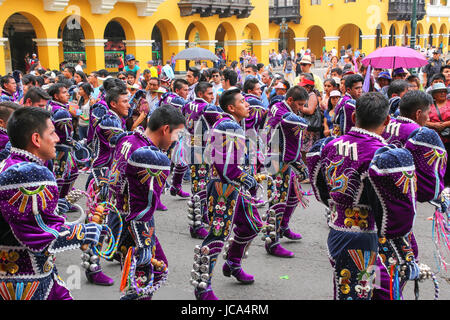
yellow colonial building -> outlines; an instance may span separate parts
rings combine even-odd
[[[86,61],[87,72],[106,68],[117,72],[119,56],[132,53],[145,69],[147,60],[161,60],[164,64],[170,57],[189,46],[198,46],[214,51],[219,48],[224,48],[228,61],[238,60],[242,50],[253,51],[261,62],[268,63],[269,52],[273,49],[277,51],[284,48],[298,52],[302,47],[309,48],[319,57],[324,46],[327,50],[350,46],[368,54],[378,46],[390,44],[408,44],[410,40],[412,0],[391,1],[386,0],[186,0],[0,0],[0,27],[3,32],[0,42],[0,75],[15,69],[23,69],[25,55],[35,53],[45,68],[58,69],[61,62],[66,61],[73,64],[80,60]],[[449,43],[450,4],[443,0],[418,0],[418,14],[417,43],[423,47],[431,44],[446,51]],[[187,65],[183,60],[176,63],[176,71],[184,71]]]

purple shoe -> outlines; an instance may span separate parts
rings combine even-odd
[[[298,240],[302,239],[302,235],[301,234],[292,232],[289,228],[285,230],[284,230],[282,234],[282,236],[287,238],[291,240]]]
[[[210,285],[209,287],[208,285],[207,289],[204,290],[200,289],[201,290],[195,289],[195,296],[197,300],[218,300],[218,299],[215,295]]]
[[[224,276],[229,277],[232,275],[240,282],[244,284],[252,284],[254,281],[254,276],[246,273],[247,272],[244,272],[241,266],[228,261],[227,260],[223,266],[223,272]]]
[[[89,282],[97,285],[106,286],[111,286],[114,284],[114,280],[106,275],[104,274],[102,270],[99,271],[94,273],[86,273],[87,278]]]
[[[158,204],[157,209],[155,210],[160,211],[167,211],[168,209],[166,206],[159,201]]]
[[[267,252],[272,255],[279,257],[287,258],[291,258],[294,257],[294,253],[284,248],[279,244],[277,244],[271,247],[266,244],[265,247]]]
[[[191,194],[182,190],[181,188],[178,190],[172,186],[170,189],[170,194],[173,196],[177,196],[177,195],[181,197],[182,198],[190,198],[191,196]]]
[[[205,239],[207,237],[208,233],[208,231],[204,228],[202,227],[195,230],[191,227],[190,228],[190,233],[192,238],[201,239]]]

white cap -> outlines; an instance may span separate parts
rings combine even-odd
[[[341,92],[337,90],[334,90],[330,92],[330,97],[341,97]]]

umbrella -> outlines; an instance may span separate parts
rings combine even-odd
[[[394,69],[402,67],[407,69],[421,67],[427,65],[428,63],[427,59],[421,54],[415,50],[408,47],[392,46],[377,49],[366,57],[361,61],[363,65],[367,66],[371,65],[373,68]]]
[[[218,58],[215,54],[208,50],[203,48],[197,47],[193,47],[195,48],[190,48],[183,50],[177,54],[174,58],[176,60],[193,60],[197,61],[206,60],[216,61],[219,59]]]

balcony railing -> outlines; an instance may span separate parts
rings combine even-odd
[[[280,24],[283,18],[285,18],[287,22],[293,22],[299,24],[301,19],[300,10],[300,0],[274,0],[272,6],[272,1],[269,10],[269,17],[270,21],[276,24]]]
[[[180,9],[180,16],[190,16],[196,14],[200,14],[201,17],[206,17],[215,15],[219,15],[220,18],[235,16],[238,18],[246,18],[250,16],[251,12],[254,8],[251,4],[250,0],[181,0],[177,3]]]
[[[390,0],[389,5],[388,20],[407,21],[411,20],[412,16],[413,6],[413,0]],[[417,0],[417,20],[422,20],[426,14],[425,7],[425,0]]]

